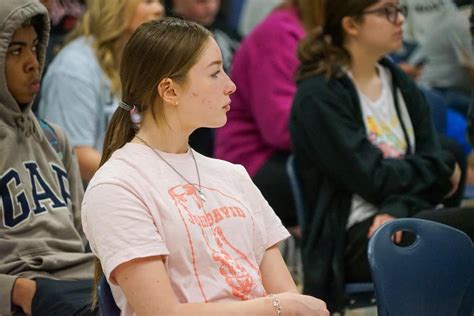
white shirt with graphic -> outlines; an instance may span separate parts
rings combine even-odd
[[[390,71],[382,66],[376,65],[382,82],[382,90],[380,95],[376,100],[372,100],[357,89],[368,139],[371,143],[379,148],[383,153],[384,158],[389,159],[403,159],[407,150],[407,143],[395,106],[392,89],[392,80]],[[368,202],[355,193],[353,196],[351,210],[346,228],[349,228],[355,224],[363,221],[377,212],[377,207]],[[399,104],[401,117],[404,123],[410,143],[410,147],[414,150],[414,130],[402,95],[398,89],[397,94]]]
[[[219,160],[206,157],[194,152],[201,179],[201,185],[206,201],[201,200],[197,190],[199,186],[198,176],[190,151],[185,154],[158,153],[192,183],[187,182],[167,165],[149,148],[140,144],[129,143],[113,154],[109,161],[99,170],[89,184],[82,206],[82,216],[84,231],[90,243],[92,251],[100,258],[104,272],[110,283],[110,274],[119,265],[133,259],[151,256],[162,255],[174,292],[181,303],[236,301],[247,300],[266,295],[259,268],[265,250],[288,237],[289,233],[253,183],[243,167]],[[120,288],[112,284],[113,295],[123,315],[135,315]]]

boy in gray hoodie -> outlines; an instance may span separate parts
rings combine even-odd
[[[41,315],[91,315],[89,304],[93,273],[93,256],[85,251],[85,242],[80,219],[80,205],[83,193],[76,157],[63,132],[55,126],[37,120],[30,109],[38,90],[48,40],[49,22],[47,10],[36,0],[1,0],[0,5],[0,315],[22,315],[26,314]]]

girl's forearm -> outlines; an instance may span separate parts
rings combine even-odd
[[[183,315],[208,316],[220,316],[243,315],[261,316],[273,315],[277,315],[277,309],[273,306],[271,297],[264,297],[240,302],[216,303],[198,303],[176,304],[171,310],[149,311],[151,312],[137,316],[157,316],[162,315],[179,316]],[[285,316],[293,314],[289,311],[288,307],[282,306]]]

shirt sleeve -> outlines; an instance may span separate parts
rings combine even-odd
[[[0,274],[0,296],[2,299],[0,306],[0,315],[14,315],[14,307],[12,302],[12,298],[11,298],[14,285],[16,280],[19,277],[15,275]]]
[[[87,190],[82,207],[83,229],[90,243],[92,251],[100,259],[105,275],[111,282],[116,283],[110,277],[115,268],[121,264],[134,259],[160,255],[168,255],[169,251],[155,223],[150,211],[141,198],[127,188],[117,184],[99,184]]]
[[[99,106],[97,89],[91,81],[67,72],[54,71],[51,69],[52,72],[48,72],[44,79],[41,98],[39,108],[41,116],[61,126],[65,131],[73,146],[89,146],[93,147],[96,141],[99,116],[100,110]]]
[[[255,185],[243,166],[239,166],[238,169],[241,179],[240,183],[244,184],[245,195],[250,206],[258,222],[257,224],[261,226],[264,232],[264,239],[261,241],[265,250],[282,241],[290,237],[288,230],[283,225],[280,219],[265,199],[259,190]]]

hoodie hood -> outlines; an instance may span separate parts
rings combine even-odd
[[[33,116],[31,110],[32,102],[26,106],[22,111],[18,104],[7,88],[5,73],[5,61],[7,49],[16,30],[21,27],[24,22],[34,17],[39,16],[40,24],[34,26],[38,34],[39,41],[37,51],[38,61],[40,65],[40,76],[43,69],[50,28],[47,9],[37,0],[2,0],[0,3],[0,96],[0,117],[3,122],[10,126],[18,128],[19,132],[28,136],[32,134],[37,134],[37,125],[32,118]]]

